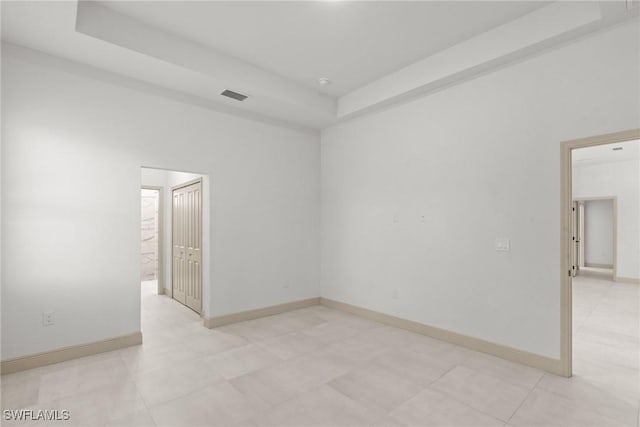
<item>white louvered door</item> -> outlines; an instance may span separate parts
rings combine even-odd
[[[173,262],[172,268],[173,290],[173,298],[200,314],[202,305],[202,235],[201,231],[202,217],[202,206],[201,181],[173,190],[172,216]]]

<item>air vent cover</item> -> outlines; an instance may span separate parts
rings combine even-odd
[[[229,90],[224,90],[221,94],[221,95],[240,101],[244,101],[248,96]]]

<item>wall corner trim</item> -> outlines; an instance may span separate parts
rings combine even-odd
[[[325,306],[357,315],[388,325],[424,335],[443,341],[488,354],[558,375],[564,375],[560,359],[551,358],[476,338],[439,328],[375,311],[349,304],[325,298],[320,298],[320,303]]]
[[[321,304],[320,303],[320,297],[308,298],[310,299],[299,300],[281,304],[255,309],[240,312],[214,317],[204,317],[203,322],[204,326],[210,329],[230,324],[269,316]]]
[[[62,362],[83,357],[111,351],[126,347],[142,344],[142,332],[136,332],[136,333],[89,343],[70,346],[44,352],[1,361],[1,366],[0,370],[2,375],[13,373],[39,367]]]

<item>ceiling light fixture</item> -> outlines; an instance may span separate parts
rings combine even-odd
[[[322,78],[318,78],[318,84],[322,86],[326,86],[330,84],[332,84],[331,83],[330,79],[325,77],[320,77]]]

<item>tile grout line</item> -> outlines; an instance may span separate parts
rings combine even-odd
[[[312,392],[324,386],[329,387],[336,392],[351,400],[355,403],[366,408],[363,404],[348,396],[329,384],[332,381],[350,373],[351,369],[346,372],[335,376],[334,376],[319,384],[314,385],[307,390],[295,394],[279,403],[272,405],[267,403],[268,407],[259,411],[250,417],[238,422],[237,425],[256,416],[273,410],[296,399],[301,395]],[[288,359],[280,360],[275,366],[281,365],[313,353],[317,349],[298,354]],[[329,323],[331,320],[324,319],[323,323],[302,328],[298,330],[290,332],[288,333],[298,332],[303,334],[304,330]],[[242,394],[245,398],[249,399],[249,397],[244,391],[240,390],[229,380],[226,381],[237,391]],[[351,337],[347,337],[339,339],[332,340],[324,344],[332,344],[332,343],[345,341]],[[363,334],[366,330],[358,330],[352,337]],[[261,340],[254,343],[257,345],[266,340]],[[248,375],[258,371],[254,371],[243,375]],[[272,337],[269,339],[274,339],[278,337]],[[307,337],[312,339],[314,337]],[[349,362],[346,358],[345,361]]]
[[[118,351],[118,356],[121,360],[128,372],[128,375],[135,386],[137,392],[145,407],[146,412],[147,412],[153,421],[156,426],[159,425],[157,420],[154,416],[150,406],[140,391],[137,379],[133,371],[129,367],[123,357],[121,352]],[[213,384],[215,384],[212,382],[183,395],[172,398],[162,402],[157,403],[157,404],[153,406],[164,405],[173,401],[184,397],[201,390]],[[203,356],[201,355],[193,360],[200,360],[207,356]],[[164,368],[161,367],[147,371],[148,372],[160,370]],[[226,381],[222,376],[222,381],[218,382],[219,383]],[[143,374],[141,371],[137,374]]]
[[[394,373],[382,366],[375,366],[378,368],[386,371],[411,384],[414,384],[420,386],[420,388],[417,392],[393,407],[393,409],[387,410],[383,408],[379,408],[385,412],[385,416],[390,416],[391,412],[395,411],[396,409],[414,398],[429,386],[421,386],[418,382],[414,382],[400,375]],[[367,403],[361,402],[348,395],[341,390],[336,388],[334,385],[330,384],[332,381],[350,374],[354,370],[352,369],[344,374],[333,378],[325,383],[326,385],[342,395],[352,400],[363,407],[372,406],[372,405]],[[376,364],[375,358],[368,362],[363,365],[356,367],[355,369],[362,367],[370,366]]]
[[[332,389],[341,394],[343,393],[327,384],[336,378],[337,378],[348,373],[348,372],[332,377],[324,382],[315,385],[306,390],[295,394],[276,404],[272,405],[266,402],[267,408],[261,410],[249,417],[235,424],[237,425],[241,425],[241,423],[254,417],[255,416],[274,410],[274,409],[299,397],[300,395],[314,391],[325,385],[332,388]],[[312,353],[317,350],[311,350],[311,351],[300,353],[288,359],[279,360],[279,362],[271,367],[279,366]],[[233,388],[249,400],[251,400],[249,396],[243,391],[239,389],[229,380],[224,380]],[[302,333],[303,330],[312,328],[316,326],[323,325],[329,322],[329,320],[323,319],[326,321],[318,325],[309,326],[296,331],[289,332],[289,333],[296,332]],[[234,378],[238,378],[245,375],[249,375],[260,370],[260,369],[242,375]],[[266,340],[263,339],[253,343],[259,345],[258,343]],[[330,343],[341,341],[340,339],[328,342]],[[361,330],[353,336],[363,332]],[[268,339],[274,339],[279,337],[272,337]],[[346,397],[352,399],[348,396],[344,396]]]
[[[595,281],[600,281],[610,283],[607,288],[605,292],[601,295],[597,302],[589,312],[589,313],[585,318],[580,327],[574,332],[572,332],[573,340],[574,342],[578,340],[575,339],[579,332],[585,325],[590,318],[593,313],[600,307],[609,294],[616,286],[617,283],[615,281],[611,280],[596,278]],[[615,366],[624,368],[628,368],[628,367],[617,362],[607,362],[610,364]],[[575,358],[575,352],[572,352],[572,353]],[[626,335],[625,333],[620,335]]]
[[[467,357],[444,372],[437,378],[429,383],[423,390],[426,389],[440,394],[468,407],[473,410],[505,423],[505,426],[526,400],[534,389],[545,375],[543,371],[542,374],[530,389],[526,396],[514,411],[514,413],[506,420],[501,419],[482,410],[476,408],[460,400],[444,391],[433,389],[431,386],[441,379],[457,367],[461,367],[472,370],[477,373],[519,388],[527,389],[521,384],[515,384],[491,373],[479,371],[463,364],[474,356],[474,354],[470,352]]]
[[[494,415],[490,414],[483,410],[474,407],[465,402],[459,400],[455,397],[450,395],[446,392],[430,388],[431,387],[425,387],[431,391],[441,395],[446,398],[447,398],[468,408],[475,412],[477,412],[497,421],[507,423],[507,421],[499,418]]]
[[[543,373],[538,380],[534,385],[529,391],[527,395],[518,406],[511,415],[506,422],[507,425],[512,419],[515,415],[529,398],[533,392],[535,390],[546,374]]]
[[[258,415],[262,415],[279,407],[284,404],[292,401],[304,394],[309,393],[316,390],[325,385],[329,386],[327,382],[315,385],[307,390],[297,393],[276,404],[270,404],[265,402],[268,406],[267,408],[257,411],[257,413],[243,420],[238,422],[239,423],[250,419]],[[229,381],[227,381],[233,388],[249,400],[251,400],[249,396],[244,392],[236,387]],[[262,398],[259,399],[263,400]]]
[[[606,290],[599,299],[598,301],[589,312],[584,321],[579,329],[583,327],[584,325],[589,319],[593,313],[602,303],[611,290],[615,285],[615,282],[611,281],[612,283]],[[578,332],[577,330],[576,333]]]
[[[529,386],[519,383],[513,382],[492,372],[482,371],[472,367],[463,364],[475,355],[472,355],[466,359],[458,365],[465,368],[470,369],[476,372],[516,387],[527,389]],[[508,364],[514,364],[518,366],[533,370],[543,375],[530,387],[535,387],[541,379],[546,373],[543,371],[530,367],[526,365],[521,365],[515,362],[510,361],[506,359],[503,359],[497,356],[489,355],[480,352],[479,357],[483,358],[490,360],[489,357],[498,358],[501,362],[505,362]],[[478,357],[476,354],[475,357]]]
[[[432,381],[427,384],[428,385],[424,387],[426,388],[430,388],[431,390],[431,386],[441,379],[456,368],[460,366],[459,364],[456,364],[454,365],[445,371],[438,377]]]
[[[122,361],[125,366],[131,379],[135,387],[136,391],[143,403],[145,409],[151,418],[155,426],[159,425],[156,419],[155,419],[151,410],[147,402],[144,397],[140,392],[138,384],[132,372],[122,356],[123,355],[118,351],[118,356]]]
[[[423,389],[428,389],[431,391],[439,394],[473,410],[474,411],[485,415],[489,417],[498,421],[508,423],[508,421],[503,420],[499,418],[494,415],[488,413],[483,410],[475,408],[467,403],[460,400],[454,396],[451,395],[445,391],[438,390],[430,387],[442,378],[447,374],[457,367],[464,367],[468,369],[471,369],[467,367],[457,363],[435,380],[430,383]],[[482,374],[487,375],[483,373],[472,369],[473,371]],[[492,376],[493,379],[497,378]]]

